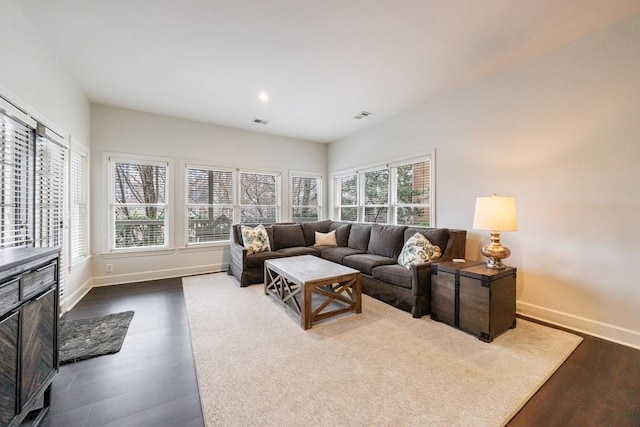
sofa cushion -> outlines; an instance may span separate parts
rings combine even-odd
[[[412,271],[398,264],[386,265],[375,267],[372,271],[372,277],[378,280],[397,286],[409,289],[412,289]]]
[[[398,258],[398,263],[408,269],[410,269],[411,265],[425,263],[439,259],[442,253],[441,249],[437,245],[433,245],[425,236],[418,232],[416,232],[405,244]]]
[[[309,255],[320,256],[320,251],[314,247],[298,246],[296,247],[282,248],[277,251],[278,252],[288,256]]]
[[[305,246],[311,246],[315,244],[315,232],[325,233],[329,231],[329,227],[333,221],[329,220],[325,220],[316,222],[302,223],[303,235],[304,233]]]
[[[336,229],[327,233],[322,233],[315,231],[315,242],[314,246],[338,246],[336,235]]]
[[[373,254],[357,254],[346,256],[342,259],[342,264],[352,268],[354,268],[365,274],[371,275],[373,268],[383,265],[391,265],[397,263],[395,259]]]
[[[264,226],[260,224],[254,227],[246,226],[241,226],[242,239],[244,247],[247,249],[247,253],[250,254],[262,252],[271,250],[269,237]]]
[[[305,246],[305,241],[302,226],[298,224],[281,225],[275,224],[273,226],[273,249],[278,250],[282,248],[288,248],[292,247]]]
[[[338,246],[344,247],[348,247],[348,240],[350,232],[351,224],[347,223],[332,222],[331,226],[329,227],[329,231],[336,230],[336,239],[338,243]]]
[[[365,253],[357,249],[347,247],[335,246],[333,247],[318,247],[321,253],[321,257],[330,261],[338,263],[342,263],[344,257],[349,255],[360,254]]]
[[[410,238],[417,232],[418,232],[425,236],[431,243],[439,247],[444,254],[449,237],[449,229],[445,228],[407,228],[404,234],[404,238],[405,242]]]
[[[248,268],[263,267],[264,265],[264,261],[270,259],[282,258],[286,256],[280,252],[270,251],[264,251],[266,252],[254,253],[246,257],[246,264]]]
[[[371,225],[366,224],[352,224],[350,230],[348,241],[348,247],[366,252],[367,251],[370,238]]]
[[[404,232],[407,227],[399,225],[383,225],[375,223],[371,227],[371,235],[367,252],[369,253],[397,259],[402,249],[404,241]]]

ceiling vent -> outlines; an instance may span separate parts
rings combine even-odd
[[[353,117],[356,119],[361,119],[366,117],[372,114],[371,112],[363,111],[362,111],[357,115]]]
[[[255,120],[254,118],[254,123],[256,123],[266,125],[271,122],[268,120],[267,120],[256,118]]]

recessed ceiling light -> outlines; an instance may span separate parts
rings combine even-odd
[[[269,96],[267,92],[263,90],[264,91],[260,91],[258,96],[261,101],[265,103],[268,102]]]

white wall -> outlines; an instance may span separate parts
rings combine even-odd
[[[379,125],[332,144],[329,148],[329,173],[364,164],[369,164],[436,147],[436,225],[442,227],[457,227],[469,230],[467,258],[484,259],[478,249],[489,241],[488,233],[471,230],[475,197],[495,194],[516,196],[519,231],[502,235],[502,243],[513,251],[506,263],[518,268],[517,295],[519,312],[635,346],[640,348],[640,290],[635,269],[640,259],[640,45],[640,18],[634,18],[475,85],[427,103]]]
[[[303,171],[319,173],[326,177],[327,145],[252,132],[100,105],[92,105],[92,192],[91,196],[92,224],[92,249],[95,254],[93,268],[95,285],[119,283],[224,270],[229,262],[229,250],[227,245],[194,248],[185,246],[183,212],[185,202],[183,168],[185,162],[216,166],[276,171],[281,173],[283,194],[289,194],[289,171]],[[148,251],[138,254],[108,254],[108,227],[107,172],[105,168],[105,153],[117,153],[163,157],[172,160],[174,180],[171,213],[173,227],[171,233],[172,249],[153,253]],[[289,220],[289,198],[282,197],[282,220]],[[113,264],[113,272],[106,273],[106,263]]]
[[[77,141],[88,147],[90,143],[90,106],[86,97],[51,52],[38,32],[25,17],[14,1],[0,0],[2,23],[0,27],[0,52],[2,52],[2,64],[0,68],[0,93],[22,108],[42,122],[55,129],[71,135]],[[68,296],[76,295],[90,285],[91,275],[90,264],[87,263],[70,271],[66,283]]]

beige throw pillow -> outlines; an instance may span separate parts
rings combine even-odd
[[[315,232],[315,242],[314,246],[338,246],[336,235],[336,230],[325,233]]]

